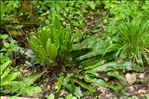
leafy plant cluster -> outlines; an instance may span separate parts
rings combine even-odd
[[[16,11],[19,6],[19,1],[15,0],[16,1],[4,1],[6,2],[0,1],[1,5],[0,15],[1,14],[0,20],[1,24],[3,22],[5,22],[12,19],[12,17],[7,15],[10,14],[13,12],[15,12],[16,15]],[[7,9],[5,9],[6,6]]]
[[[22,80],[21,77],[21,73],[15,65],[14,67],[15,63],[15,59],[14,61],[12,57],[13,55],[14,53],[15,55],[15,50],[17,46],[17,42],[10,37],[8,36],[10,35],[5,34],[1,34],[0,37],[1,42],[0,59],[0,81],[1,79],[0,88],[2,96],[4,94],[14,94],[16,93],[22,95],[27,95],[31,96],[35,93],[37,93],[41,92],[41,88],[38,86],[33,86],[34,82],[41,77],[42,74],[34,74],[27,77],[22,77]]]
[[[53,63],[59,63],[59,65],[63,65],[66,57],[68,56],[71,50],[72,44],[72,38],[69,32],[70,31],[66,31],[61,24],[58,16],[53,16],[52,19],[52,23],[50,25],[43,27],[39,29],[39,34],[36,35],[38,36],[31,35],[28,40],[31,47],[39,59],[40,63],[44,65],[49,65]]]
[[[69,91],[75,96],[78,98],[80,98],[84,96],[88,96],[88,95],[96,93],[96,87],[100,87],[107,88],[119,94],[125,92],[127,89],[124,88],[125,85],[127,85],[127,82],[124,75],[127,71],[131,71],[142,72],[143,70],[140,66],[129,61],[123,61],[125,62],[115,60],[116,55],[115,54],[117,50],[118,49],[109,48],[111,42],[103,40],[99,37],[89,37],[82,42],[75,45],[71,54],[73,58],[73,60],[77,63],[76,65],[80,68],[76,67],[75,66],[71,72],[63,76],[59,77],[58,81],[57,81],[55,89],[59,90],[63,92],[63,88]],[[117,81],[115,83],[111,82],[111,80]],[[82,51],[83,49],[83,53]]]
[[[105,25],[107,21],[108,13],[102,9],[103,7],[103,5],[101,1],[95,1],[97,2],[91,1],[54,1],[56,2],[51,1],[47,1],[43,2],[39,1],[34,3],[39,5],[36,7],[38,8],[37,12],[42,15],[39,18],[39,19],[42,23],[40,24],[45,25],[50,24],[50,17],[51,13],[55,12],[55,11],[59,12],[62,17],[61,18],[62,23],[64,27],[68,30],[70,30],[72,35],[77,35],[74,41],[77,42],[82,41],[88,35],[92,35],[96,34],[97,35],[101,35],[105,33],[105,29],[104,25]],[[46,10],[49,9],[51,10]],[[62,4],[64,5],[61,5]]]
[[[15,51],[15,49],[17,45],[16,43],[18,43],[10,37],[8,36],[10,35],[4,34],[5,35],[0,34],[0,44],[1,42],[0,46],[1,50],[0,51],[0,56],[1,60],[0,63],[2,64],[10,60],[12,56]]]
[[[148,4],[148,1],[143,1],[124,1],[122,2],[109,2],[104,4],[106,4],[106,8],[110,8],[110,13],[116,18],[110,18],[111,22],[109,23],[109,27],[106,29],[110,32],[109,33],[112,43],[110,47],[114,47],[113,46],[118,48],[118,50],[116,54],[122,58],[120,59],[124,59],[128,58],[128,59],[143,65],[144,63],[147,64],[148,64],[148,39],[149,32],[148,34],[148,20],[147,15],[146,17],[148,6],[145,5]],[[124,8],[127,6],[127,7],[125,10]],[[143,60],[147,60],[145,61],[143,63]],[[145,11],[146,13],[144,13]]]
[[[118,33],[120,34],[116,36],[122,37],[116,41],[120,43],[118,43],[119,45],[118,44],[119,48],[119,49],[117,53],[118,55],[120,52],[122,57],[126,57],[124,54],[125,53],[127,53],[127,57],[129,58],[138,63],[143,65],[146,59],[146,62],[148,62],[149,60],[148,61],[149,57],[148,59],[149,49],[148,51],[149,47],[149,35],[148,28],[149,30],[149,25],[147,20],[145,21],[144,21],[140,19],[136,18],[136,19],[125,21],[120,23],[119,27],[117,29],[117,33]],[[121,54],[123,53],[123,55]],[[144,62],[143,61],[144,59]]]
[[[27,95],[31,96],[35,93],[37,93],[41,92],[41,88],[38,86],[36,86],[36,87],[32,85],[41,75],[42,74],[37,74],[31,75],[27,77],[22,78],[24,79],[16,80],[21,74],[21,72],[16,68],[11,67],[12,61],[7,61],[6,63],[2,64],[1,65],[1,69],[0,73],[1,79],[0,87],[1,93],[6,94],[12,94],[17,93],[21,95]]]
[[[39,85],[35,86],[37,80],[47,80],[48,78],[41,79],[41,75],[49,74],[52,72],[53,68],[61,70],[56,79],[54,92],[46,98],[53,99],[58,96],[60,97],[58,98],[65,97],[68,99],[74,99],[86,97],[92,95],[96,96],[99,95],[98,90],[100,88],[106,88],[116,93],[121,93],[127,91],[127,81],[124,75],[128,72],[143,72],[144,70],[143,66],[149,66],[149,22],[147,16],[149,12],[148,1],[78,1],[31,1],[26,1],[22,0],[22,2],[14,1],[5,1],[7,2],[0,1],[2,5],[1,16],[2,14],[1,21],[5,22],[11,20],[5,19],[8,15],[20,7],[23,11],[24,15],[18,15],[28,19],[27,15],[32,16],[34,10],[38,15],[39,27],[37,31],[29,33],[27,38],[28,42],[26,42],[34,53],[36,57],[35,58],[40,65],[40,69],[41,73],[36,73],[32,72],[30,76],[22,76],[20,71],[18,70],[18,66],[14,66],[14,62],[13,58],[14,53],[18,53],[15,50],[18,45],[16,41],[12,39],[9,35],[5,34],[0,34],[0,49],[1,47],[0,54],[1,61],[0,64],[1,66],[0,75],[2,82],[0,85],[1,93],[5,95],[6,94],[15,94],[31,96],[35,93],[39,93],[43,91]],[[3,9],[5,5],[9,7],[9,11]],[[33,11],[32,5],[36,5]],[[28,13],[24,12],[28,8]],[[26,5],[29,3],[29,6]]]

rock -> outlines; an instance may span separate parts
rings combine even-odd
[[[130,86],[129,89],[132,93],[133,92],[135,91],[135,88],[132,86]]]
[[[139,76],[140,79],[144,79],[144,73],[140,73]]]
[[[127,81],[129,85],[133,85],[136,81],[136,74],[135,73],[129,74],[131,73],[127,73],[125,76]]]

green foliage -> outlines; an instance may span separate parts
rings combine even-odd
[[[1,66],[0,69],[1,67],[0,72],[0,78],[1,82],[0,85],[0,89],[3,94],[14,93],[18,93],[22,95],[27,95],[31,96],[35,93],[37,93],[41,92],[41,88],[39,86],[35,86],[34,88],[33,84],[40,76],[41,78],[42,72],[41,74],[37,74],[31,75],[27,77],[20,80],[18,80],[16,79],[20,76],[21,72],[18,71],[17,68],[13,68],[10,66],[12,63],[12,61],[8,61],[5,63],[0,65]]]
[[[39,93],[42,91],[40,87],[39,86],[35,86],[33,85],[35,81],[39,79],[41,77],[42,73],[39,74],[35,73],[37,74],[33,74],[26,77],[22,77],[24,78],[22,79],[15,84],[14,84],[10,87],[10,91],[11,90],[14,92],[16,92],[22,95],[26,95],[31,96],[34,94]]]
[[[120,21],[119,26],[115,28],[118,30],[116,30],[116,34],[115,35],[117,36],[112,36],[115,38],[113,39],[112,37],[113,42],[109,47],[109,48],[113,46],[114,45],[119,46],[119,47],[116,54],[117,58],[119,55],[121,59],[128,59],[128,58],[135,62],[136,62],[143,65],[143,59],[146,60],[147,63],[149,60],[148,56],[149,52],[149,42],[148,44],[149,40],[149,28],[148,30],[149,26],[148,21],[146,20],[143,21],[143,20],[137,18],[133,18],[135,19],[124,21]]]
[[[129,16],[130,17],[135,17],[140,18],[138,17],[143,17],[147,18],[147,14],[149,13],[148,10],[149,9],[148,5],[149,1],[144,0],[146,1],[133,0],[135,1],[111,1],[113,2],[107,1],[103,1],[104,5],[105,3],[105,8],[109,9],[111,14],[115,14],[113,15],[117,17],[114,19],[118,20],[125,19]]]
[[[143,57],[146,58],[146,61],[149,61],[149,57],[147,56],[149,53],[149,31],[148,33],[149,29],[149,22],[146,20],[142,20],[137,18],[130,21],[130,20],[127,22],[120,22],[123,23],[119,25],[118,29],[118,33],[120,33],[120,35],[121,39],[118,41],[122,42],[121,44],[123,48],[121,48],[121,50],[127,53],[129,53],[127,54],[133,57],[131,58],[135,58],[137,63],[143,64]]]
[[[48,99],[54,99],[55,96],[52,94],[51,93],[48,97]]]
[[[149,43],[148,34],[149,36],[148,29],[148,18],[147,14],[149,13],[148,10],[149,9],[148,4],[149,2],[147,1],[107,1],[102,2],[105,4],[105,8],[107,8],[112,16],[109,20],[107,31],[109,32],[109,37],[111,41],[111,43],[108,49],[115,49],[117,50],[116,57],[117,58],[119,57],[120,60],[130,60],[137,63],[142,65],[144,64],[148,64],[148,52],[149,46],[148,41]]]
[[[95,86],[101,87],[108,88],[114,91],[115,92],[119,93],[124,91],[124,87],[121,85],[126,85],[127,83],[124,76],[120,71],[119,73],[119,69],[123,67],[118,68],[116,64],[115,66],[114,64],[115,68],[105,67],[105,70],[98,71],[98,67],[99,69],[100,67],[100,65],[95,68],[84,70],[80,72],[79,73],[79,74],[72,73],[66,75],[68,76],[64,77],[63,76],[59,78],[56,84],[56,89],[58,89],[61,93],[60,89],[63,90],[61,89],[65,88],[65,90],[70,92],[71,93],[75,96],[79,98],[90,95],[96,92],[96,90]],[[115,84],[110,83],[110,80],[111,78],[116,79],[118,80],[114,83]],[[122,70],[125,70],[126,68],[126,66],[124,66],[125,69]],[[111,64],[113,63],[108,63]],[[119,63],[114,63],[117,64]],[[122,63],[121,65],[123,66]],[[95,71],[96,69],[97,71]],[[102,69],[102,66],[101,67]],[[65,82],[62,82],[63,81]],[[58,86],[59,85],[61,86]]]
[[[76,57],[74,58],[77,58],[78,62],[79,61],[87,59],[94,57],[102,56],[105,52],[106,49],[109,45],[109,41],[105,40],[101,40],[103,39],[99,36],[95,36],[97,37],[93,36],[91,37],[87,37],[86,39],[79,43],[75,44],[74,48],[72,49],[76,52],[80,51],[78,50],[83,50],[85,52],[87,49],[88,51],[87,52],[83,54],[81,53]],[[109,52],[111,51],[106,51]]]
[[[78,99],[76,97],[71,94],[70,94],[65,98],[68,99]]]
[[[149,94],[147,94],[144,96],[148,99],[149,99]]]
[[[86,37],[86,35],[99,34],[100,31],[102,35],[104,26],[102,25],[106,22],[103,21],[107,21],[103,18],[106,17],[107,19],[107,15],[103,11],[101,1],[47,1],[41,2],[43,1],[37,1],[39,2],[34,2],[36,6],[37,5],[38,5],[36,10],[37,10],[38,13],[42,15],[39,18],[40,21],[42,25],[46,25],[50,23],[50,17],[51,13],[55,12],[59,12],[61,15],[62,16],[61,19],[63,26],[68,30],[70,30],[72,35],[77,35],[75,39],[75,42],[79,42],[80,41]],[[100,20],[99,18],[100,15]],[[100,21],[100,25],[99,23]]]
[[[117,48],[115,49],[108,49],[109,43],[108,41],[104,41],[98,37],[91,37],[89,38],[85,38],[87,39],[80,43],[75,45],[74,50],[75,52],[70,53],[75,56],[73,60],[77,61],[78,64],[76,65],[79,65],[79,70],[77,71],[72,71],[72,73],[68,74],[65,76],[61,76],[58,80],[55,88],[59,90],[59,91],[64,88],[68,91],[72,93],[72,95],[76,96],[76,97],[80,98],[84,96],[87,96],[96,92],[96,88],[95,86],[107,88],[112,90],[117,93],[121,93],[125,91],[124,85],[127,85],[127,82],[123,74],[124,73],[127,71],[134,70],[134,68],[136,65],[131,63],[132,62],[123,62],[125,63],[119,62],[108,62],[107,58],[106,58],[109,54],[106,53],[111,53],[111,55],[116,52]],[[79,53],[77,56],[73,53],[76,53],[84,49],[84,50],[91,49],[84,53]],[[115,82],[113,83],[111,83],[111,79],[115,80]],[[139,68],[135,69],[139,71]],[[96,52],[98,53],[93,53]],[[78,67],[73,67],[76,68]]]
[[[17,79],[15,78],[20,75],[20,72],[15,70],[16,69],[10,68],[9,67],[9,66],[11,62],[12,61],[7,61],[7,62],[1,65],[0,74],[1,76],[1,80],[0,87],[11,85],[14,83],[15,83],[17,82],[13,79]]]
[[[85,69],[83,75],[84,73],[84,77],[83,77],[85,81],[91,83],[96,86],[100,86],[102,87],[109,88],[116,92],[120,92],[120,89],[122,92],[122,89],[118,87],[123,87],[120,85],[124,85],[127,84],[127,83],[124,76],[120,71],[125,71],[127,66],[124,65],[119,63],[113,62],[114,63],[110,62],[112,63],[106,63],[102,64],[96,63],[95,66],[93,65],[92,64],[93,68],[91,68]],[[116,80],[118,81],[114,83],[116,84],[115,85],[111,84],[110,84],[109,80],[110,82],[110,78],[118,79]],[[91,67],[90,64],[89,66]],[[115,83],[119,83],[117,84]]]
[[[1,15],[0,20],[0,22],[4,22],[10,20],[12,20],[9,15],[9,18],[8,15],[9,14],[13,12],[14,15],[14,11],[16,14],[17,10],[16,10],[19,6],[19,2],[20,1],[16,0],[11,1],[13,0],[7,1],[3,1],[1,0],[0,2],[1,6],[0,15]],[[7,9],[5,9],[6,6]]]
[[[17,45],[16,43],[18,43],[10,37],[8,36],[10,35],[4,34],[0,34],[0,49],[1,47],[0,52],[0,63],[2,64],[8,61],[9,61],[10,57],[12,56],[15,51],[15,49]]]
[[[141,72],[143,71],[141,67],[140,69],[140,66],[130,62],[126,62],[122,61],[118,62],[107,62],[112,60],[116,61],[115,56],[116,58],[116,54],[115,54],[119,49],[121,45],[114,44],[112,45],[113,42],[106,40],[99,39],[99,37],[90,37],[75,46],[74,50],[77,51],[85,49],[91,49],[85,53],[79,53],[79,55],[77,55],[76,60],[80,63],[77,65],[80,65],[80,70],[79,74],[83,74],[84,75],[79,75],[74,77],[73,79],[80,79],[95,86],[103,87],[108,88],[114,91],[115,92],[121,92],[125,91],[124,85],[128,85],[127,84],[126,80],[123,74],[124,73],[128,71],[134,71]],[[111,77],[114,81],[115,78],[116,82],[114,84],[110,82]],[[112,57],[106,57],[110,55]],[[85,88],[81,86],[82,85],[79,85],[83,88]]]
[[[0,1],[1,6],[0,15],[1,13],[0,26],[4,27],[11,35],[16,34],[20,34],[15,30],[9,31],[4,23],[10,22],[19,23],[18,20],[23,20],[25,16],[26,20],[30,17],[34,17],[34,19],[38,20],[40,24],[40,28],[38,28],[38,32],[29,34],[28,38],[28,42],[30,47],[34,52],[37,58],[41,65],[49,67],[56,66],[65,66],[62,72],[66,72],[58,78],[55,87],[54,93],[50,93],[48,99],[52,99],[57,98],[56,94],[60,97],[64,97],[67,99],[72,99],[83,98],[86,96],[92,95],[96,97],[96,89],[102,87],[107,88],[117,93],[122,93],[125,91],[127,83],[124,74],[131,71],[136,72],[142,72],[144,71],[143,67],[139,67],[142,65],[149,65],[149,35],[148,31],[149,25],[148,17],[149,11],[149,1],[128,1],[130,0],[122,1],[105,1],[107,0],[99,1],[50,1],[44,0],[42,1],[38,0],[28,1],[21,1],[15,0],[13,1]],[[0,34],[0,48],[1,68],[0,72],[1,80],[0,88],[4,94],[12,94],[32,96],[34,95],[32,94],[41,92],[41,88],[38,86],[34,86],[35,82],[40,78],[43,73],[30,75],[26,77],[20,77],[20,72],[16,68],[12,68],[10,59],[11,59],[16,47],[16,41],[12,40],[12,38],[7,35]],[[19,29],[23,26],[17,25],[14,29]],[[14,27],[10,23],[8,27]],[[31,15],[36,12],[35,16]],[[21,18],[20,19],[16,18],[16,16]],[[145,96],[148,98],[148,95]]]
[[[63,25],[67,27],[66,28],[72,31],[72,34],[74,34],[78,36],[75,38],[75,42],[78,42],[85,38],[88,35],[96,34],[98,35],[101,31],[103,32],[101,28],[103,28],[103,24],[104,24],[102,15],[105,16],[103,12],[101,11],[103,10],[102,8],[101,1],[66,1],[66,6],[61,8],[63,8],[63,10],[60,10],[60,12],[63,16],[62,15],[63,19],[62,18],[63,22]],[[101,23],[101,24],[98,23],[102,22]],[[100,16],[101,14],[101,18]]]
[[[112,14],[114,14],[116,16],[116,20],[123,19],[124,19],[129,16],[133,17],[132,16],[140,17],[141,15],[141,8],[140,10],[141,2],[139,1],[115,1],[111,2],[103,1],[106,3],[103,3],[107,6],[105,7],[108,8]]]
[[[84,94],[86,93],[83,93],[79,87],[74,84],[78,83],[77,84],[79,83],[80,84],[81,82],[82,86],[87,86],[87,85],[82,83],[81,81],[79,82],[74,82],[76,81],[74,77],[73,79],[74,74],[71,73],[67,75],[64,79],[65,82],[63,82],[63,87],[65,88],[74,95],[79,98],[81,98],[83,95]],[[92,88],[93,87],[89,87],[88,89]]]
[[[105,7],[108,11],[109,9],[109,14],[112,16],[107,19],[109,19],[107,31],[108,31],[110,35],[110,33],[114,33],[117,31],[114,28],[118,26],[119,26],[119,21],[128,19],[128,18],[132,19],[130,18],[135,18],[148,19],[149,7],[148,5],[149,1],[145,0],[146,1],[133,0],[135,1],[110,1],[112,2],[108,1],[103,1],[104,5],[105,3]]]
[[[16,69],[9,66],[14,62],[12,61],[10,61],[10,59],[15,50],[16,46],[16,41],[15,41],[6,34],[0,34],[0,43],[1,41],[0,49],[1,47],[0,54],[0,70],[1,80],[0,87],[2,88],[3,86],[7,86],[12,84],[16,82],[15,80],[20,74],[20,72]]]
[[[39,29],[39,34],[36,35],[38,36],[32,35],[30,35],[28,39],[31,48],[32,48],[42,65],[50,65],[52,63],[56,62],[62,64],[64,63],[60,63],[65,61],[65,57],[70,53],[72,45],[72,39],[69,32],[65,30],[61,24],[61,23],[58,16],[53,16],[52,19],[52,23],[46,27],[43,27]]]

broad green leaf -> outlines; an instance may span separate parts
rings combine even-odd
[[[105,49],[105,53],[103,54],[106,54],[108,52],[115,51],[119,49],[120,47],[121,49],[121,45],[117,44],[111,44],[110,46]]]
[[[13,84],[14,83],[13,80],[17,78],[15,77],[18,77],[20,74],[20,72],[13,72],[13,73],[3,77],[1,80],[0,86],[4,86]]]
[[[4,71],[8,66],[11,62],[10,60],[0,66],[0,75],[2,75]]]
[[[59,90],[60,89],[62,85],[64,80],[64,76],[60,76],[62,77],[58,78],[58,81],[56,82],[55,89]]]
[[[125,89],[126,88],[119,83],[117,83],[117,85],[110,84],[109,88],[113,90],[114,92],[118,93],[122,93]]]
[[[25,78],[23,78],[23,81],[26,86],[29,86],[33,84],[36,80],[42,76],[43,72],[39,74],[33,74]]]
[[[10,43],[6,42],[4,43],[4,47],[9,48],[11,46]]]
[[[41,87],[37,86],[35,87],[34,88],[34,93],[38,93],[42,92],[42,91]]]
[[[76,89],[74,93],[74,95],[80,99],[82,96],[83,98],[83,93],[80,88],[81,87],[76,87]]]
[[[103,50],[94,50],[90,52],[77,58],[78,61],[86,59],[93,57],[97,57],[96,56],[104,54],[106,52]]]
[[[26,93],[30,96],[31,96],[36,93],[42,92],[41,88],[39,86],[33,87],[35,86],[28,86],[30,87],[26,87],[26,91],[24,88],[24,93],[20,93],[22,94],[26,94]]]
[[[132,68],[132,70],[136,71],[137,72],[143,72],[144,70],[144,68],[139,65],[135,64]]]
[[[75,97],[71,94],[70,94],[65,98],[68,99],[78,99]]]
[[[115,62],[109,62],[111,63],[102,64],[104,65],[99,65],[98,67],[85,71],[85,73],[89,73],[94,74],[97,72],[105,72],[109,70],[125,70],[126,68],[127,67],[122,64]]]
[[[54,94],[50,94],[48,97],[48,99],[55,99],[55,98]]]
[[[46,51],[49,57],[49,58],[54,59],[56,58],[57,54],[57,49],[55,45],[53,44],[52,43],[50,38],[49,38],[46,45]]]
[[[32,86],[28,86],[30,87],[26,87],[26,90],[24,93],[21,94],[25,94],[25,92],[27,92],[27,93],[29,96],[33,95],[34,91],[33,93],[34,89],[34,87]]]
[[[108,88],[110,85],[105,81],[101,79],[93,78],[87,75],[85,75],[84,78],[85,81],[88,82],[92,83],[93,85],[100,86]]]
[[[0,34],[0,39],[7,39],[9,36],[6,34],[2,34],[4,35]]]
[[[73,94],[76,92],[76,86],[73,84],[69,84],[66,86],[69,91]]]
[[[100,38],[98,37],[87,37],[85,40],[80,43],[78,43],[74,46],[73,50],[77,50],[89,48],[93,48],[91,49],[95,48],[95,47],[100,40]]]
[[[93,87],[89,86],[82,82],[75,79],[73,79],[73,81],[79,84],[82,88],[87,89],[90,93],[94,93],[95,91],[95,89]]]
[[[64,78],[63,85],[66,86],[67,86],[71,79],[71,78],[73,75],[74,74],[71,73],[67,74],[68,75]]]
[[[86,60],[85,60],[80,63],[81,68],[85,68],[83,69],[88,68],[90,68],[91,65],[91,69],[93,65],[99,62],[99,58],[90,58]]]
[[[95,65],[90,66],[83,68],[86,70],[94,68],[96,68],[96,67],[101,65],[104,64],[105,60],[101,60],[101,61],[95,64]]]
[[[83,96],[83,94],[80,88],[74,85],[74,83],[70,84],[68,84],[67,89],[74,95],[79,98]]]
[[[131,62],[126,61],[126,62],[123,63],[123,64],[126,68],[128,70],[132,70],[134,64]]]
[[[10,80],[6,81],[8,80],[4,80],[2,81],[1,82],[0,86],[8,86],[13,84],[17,82]]]
[[[10,75],[10,72],[12,72],[13,68],[7,68],[2,75],[1,78],[2,79],[5,77]]]
[[[110,71],[112,72],[108,72],[107,75],[113,77],[117,78],[122,84],[127,84],[127,82],[125,78],[126,77],[124,77],[117,71]]]

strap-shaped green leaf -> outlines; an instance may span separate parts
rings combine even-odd
[[[50,59],[55,59],[57,55],[57,49],[55,45],[53,44],[52,43],[50,38],[49,38],[46,45],[46,51],[49,58]]]
[[[33,84],[36,80],[42,76],[43,72],[39,74],[33,74],[23,79],[23,83],[24,82],[26,86],[29,86]]]
[[[94,93],[95,91],[95,89],[93,87],[89,86],[86,84],[78,80],[74,79],[72,80],[77,83],[82,87],[85,89],[87,89],[90,93]]]
[[[55,86],[55,89],[59,90],[63,84],[64,76],[61,76],[58,80]]]
[[[1,65],[0,68],[0,75],[4,74],[3,73],[3,72],[11,62],[12,61],[7,61],[7,62]]]
[[[112,71],[114,72],[108,72],[107,75],[113,77],[117,78],[122,84],[126,84],[127,82],[124,76],[122,75],[117,71]]]
[[[14,72],[11,74],[6,76],[2,79],[1,80],[0,86],[4,86],[8,85],[13,84],[13,80],[17,78],[16,77],[20,75],[20,72]]]
[[[101,86],[107,88],[110,86],[107,82],[102,79],[93,78],[88,75],[85,75],[84,80],[87,82],[89,82],[97,86]]]

